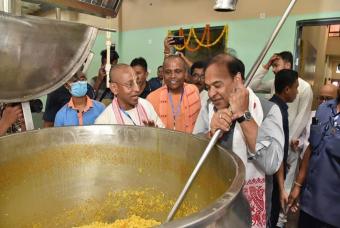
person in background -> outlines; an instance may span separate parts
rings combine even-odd
[[[137,83],[140,89],[140,93],[139,97],[143,98],[145,99],[152,91],[152,89],[150,85],[147,80],[148,74],[148,68],[146,60],[142,57],[137,58],[133,59],[130,65],[134,71],[136,76]]]
[[[2,136],[6,134],[6,133],[12,126],[14,124],[18,121],[21,122],[23,122],[23,114],[22,109],[20,104],[14,106],[8,105],[7,105],[4,107],[3,107],[0,120],[0,136]]]
[[[149,84],[152,91],[156,90],[161,87],[163,86],[163,67],[162,65],[157,68],[157,77],[153,78],[152,78],[148,81],[148,85]]]
[[[44,128],[50,127],[54,127],[55,117],[57,113],[64,105],[68,103],[72,96],[67,88],[64,85],[47,95],[46,105],[45,107],[45,111],[43,115],[44,124]],[[95,93],[91,85],[87,83],[87,92],[86,94],[89,98],[94,99],[95,95]]]
[[[270,80],[264,80],[264,78],[267,74],[268,73],[270,68],[272,68],[272,71],[275,76],[280,70],[287,69],[292,69],[293,67],[293,57],[290,51],[283,51],[283,52],[277,53],[273,55],[265,65],[261,65],[258,69],[251,83],[250,82],[250,87],[252,87],[254,91],[260,91],[273,94],[275,93],[274,79]]]
[[[205,89],[205,85],[204,81],[205,79],[205,75],[206,63],[202,61],[197,61],[191,66],[190,71],[189,83],[196,85],[199,90],[200,94],[201,104],[202,107],[205,107],[207,102],[209,98],[208,96],[208,92]]]
[[[293,150],[300,153],[300,158],[302,159],[305,152],[309,144],[308,140],[310,135],[310,127],[312,123],[312,118],[315,117],[316,110],[313,110],[311,113],[308,124],[307,124],[305,129],[304,130],[302,135],[297,139],[293,139],[291,143],[292,150]],[[318,105],[320,105],[323,103],[333,99],[336,99],[337,95],[337,89],[339,88],[334,85],[330,84],[326,84],[321,87],[319,92],[318,101]]]
[[[99,69],[97,77],[92,78],[90,85],[91,84],[92,85],[96,95],[95,99],[99,101],[103,101],[105,103],[110,103],[113,98],[113,96],[109,88],[106,87],[106,74],[105,67],[107,60],[107,52],[108,51],[104,50],[101,53],[101,65]],[[110,51],[110,63],[112,67],[118,63],[119,56],[115,49],[115,46],[111,46]],[[102,100],[106,99],[105,100],[105,101]]]
[[[88,89],[87,85],[86,76],[82,72],[78,71],[65,85],[65,86],[69,91],[72,96],[67,104],[66,104],[57,112],[54,124],[55,127],[68,126],[77,126],[90,125],[94,124],[95,119],[102,113],[105,108],[105,106],[100,102],[92,99],[86,95]]]
[[[115,97],[112,102],[96,120],[94,124],[119,124],[126,125],[145,126],[158,127],[163,128],[164,126],[161,120],[158,116],[153,107],[148,101],[144,99],[139,97],[140,89],[137,83],[137,78],[133,69],[129,65],[123,64],[117,64],[111,68],[110,75],[110,88]]]
[[[165,58],[171,55],[176,55],[182,58],[188,70],[189,69],[190,69],[193,64],[193,62],[188,59],[182,51],[176,51],[175,46],[175,41],[172,36],[167,36],[164,41],[164,58]],[[185,83],[191,84],[190,72],[188,71],[186,71],[184,79]]]
[[[310,126],[310,131],[309,144],[304,155],[299,172],[294,182],[294,186],[289,196],[288,205],[292,212],[296,212],[300,206],[299,228],[335,228],[340,226],[340,193],[339,189],[340,183],[340,118],[340,91],[338,88],[337,99],[330,100],[321,104],[318,108]],[[298,201],[300,195],[300,203]]]
[[[205,69],[207,64],[205,62],[201,61],[196,61],[198,62],[194,62],[190,69],[190,83],[196,85],[199,90],[199,92],[201,92],[205,89],[204,76]]]
[[[337,93],[338,87],[332,84],[325,84],[327,85],[323,85],[320,89],[318,99],[318,104],[321,105],[321,104],[330,100],[336,99],[337,95]]]
[[[192,133],[195,123],[201,107],[199,92],[196,86],[191,84],[186,84],[184,80],[187,70],[186,65],[183,59],[176,55],[171,55],[166,57],[163,64],[164,80],[165,85],[150,94],[147,99],[153,106],[165,125],[166,128],[188,133]]]
[[[289,124],[289,142],[291,143],[293,139],[297,138],[301,135],[307,124],[309,115],[310,115],[313,97],[313,93],[311,87],[308,82],[305,81],[299,77],[298,97],[293,102],[288,104]],[[284,51],[279,53],[274,54],[270,59],[265,65],[259,67],[251,83],[250,82],[250,87],[256,92],[266,92],[272,95],[275,93],[274,80],[264,80],[265,75],[266,75],[271,67],[274,75],[281,70],[286,69],[293,69],[293,57],[290,51]],[[299,158],[299,154],[293,151],[290,146],[288,149],[288,157],[287,159],[288,169],[285,182],[285,189],[287,193],[289,193],[293,184],[294,176],[296,171]],[[281,213],[278,225],[279,227],[283,227],[286,220],[286,216]]]
[[[177,55],[181,57],[185,63],[188,69],[190,69],[193,64],[193,62],[188,59],[182,51],[176,51],[175,46],[175,41],[172,36],[167,36],[164,40],[164,56],[165,58],[170,55]]]
[[[191,77],[190,68],[192,67],[193,63],[193,62],[188,59],[184,54],[183,52],[179,51],[175,52],[175,55],[177,55],[183,59],[187,67],[187,69],[190,69],[186,72],[185,79],[185,83],[192,84],[194,84],[190,81],[192,80]]]
[[[284,69],[276,73],[274,82],[275,86],[275,93],[270,101],[278,105],[280,109],[282,116],[282,122],[284,133],[284,152],[283,161],[277,173],[273,177],[273,185],[271,205],[271,212],[266,216],[270,216],[270,223],[269,227],[276,227],[279,217],[280,209],[284,212],[286,212],[286,206],[288,202],[288,195],[285,190],[284,185],[285,175],[286,177],[287,165],[288,149],[290,145],[289,140],[289,128],[288,111],[288,107],[287,103],[291,103],[296,99],[298,92],[298,74],[296,71]]]

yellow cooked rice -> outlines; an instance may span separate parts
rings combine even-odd
[[[78,227],[79,228],[148,228],[156,226],[161,224],[161,223],[155,220],[151,219],[144,219],[138,216],[133,215],[126,219],[119,219],[114,222],[115,223],[110,223],[94,222],[91,224]]]

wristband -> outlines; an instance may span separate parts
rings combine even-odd
[[[294,184],[299,187],[302,187],[302,184],[298,183],[299,182],[294,181]]]

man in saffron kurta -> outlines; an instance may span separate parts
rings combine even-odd
[[[170,56],[165,58],[163,66],[164,78],[165,85],[150,94],[147,99],[153,106],[155,110],[160,117],[166,128],[187,133],[192,133],[197,118],[201,107],[199,92],[196,86],[194,85],[184,83],[184,79],[187,72],[186,66],[182,58],[178,56]]]

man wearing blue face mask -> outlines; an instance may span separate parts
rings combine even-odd
[[[69,102],[62,107],[58,112],[55,119],[54,125],[55,127],[66,126],[75,126],[90,125],[94,124],[95,119],[102,113],[105,107],[100,101],[93,100],[86,95],[88,89],[85,75],[81,72],[77,72],[66,84],[65,87],[68,89],[72,96]]]

